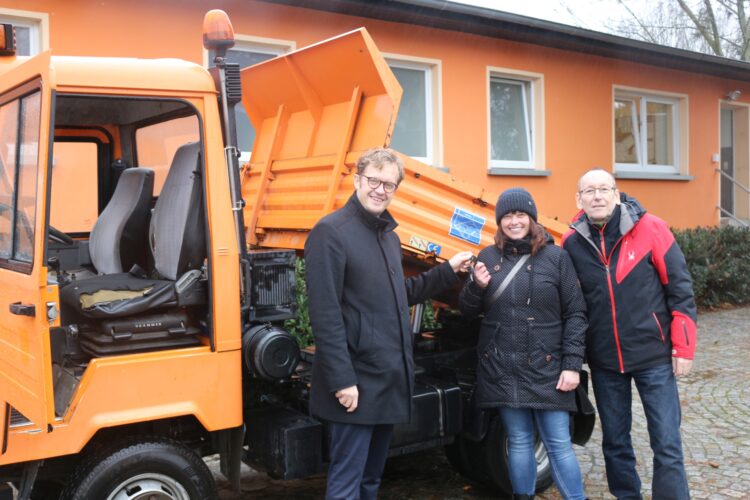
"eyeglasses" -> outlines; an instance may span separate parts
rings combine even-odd
[[[603,196],[607,196],[614,192],[615,188],[608,186],[603,187],[595,188],[587,188],[578,192],[584,197],[590,198],[594,196],[596,192]]]
[[[386,193],[392,193],[398,188],[398,184],[390,182],[383,181],[375,177],[371,177],[363,175],[359,176],[367,180],[367,184],[370,188],[374,190],[381,186],[382,183],[383,188]]]

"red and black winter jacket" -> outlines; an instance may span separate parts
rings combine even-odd
[[[576,269],[587,305],[589,321],[586,343],[587,361],[591,366],[625,373],[648,368],[670,362],[672,356],[693,360],[696,344],[696,309],[691,279],[684,256],[667,225],[664,221],[646,212],[638,202],[623,193],[610,221],[600,228],[591,224],[587,216],[581,212],[563,238],[563,248],[568,252]]]

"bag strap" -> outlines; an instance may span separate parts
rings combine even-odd
[[[495,302],[502,294],[507,288],[510,283],[519,271],[525,262],[529,259],[530,255],[529,254],[525,254],[519,258],[519,259],[497,289],[495,291],[490,299],[489,303],[491,304]]]

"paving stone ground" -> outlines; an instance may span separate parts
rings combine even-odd
[[[698,351],[691,375],[679,380],[683,417],[682,432],[686,463],[692,498],[716,500],[731,499],[750,499],[750,307],[701,314],[699,318]],[[381,489],[380,499],[448,500],[497,498],[488,491],[471,484],[452,470],[440,449],[389,459]],[[275,481],[248,468],[243,473],[241,494],[232,493],[225,482],[218,475],[221,500],[272,499],[322,499],[325,489],[324,477],[295,481]],[[600,452],[601,432],[598,422],[590,441],[585,447],[575,447],[585,480],[586,493],[592,499],[612,499],[607,490],[603,459]],[[633,439],[644,490],[644,498],[649,499],[652,465],[645,420],[638,396],[633,398]],[[545,500],[561,499],[554,485],[538,498]],[[208,460],[213,470],[218,469],[215,460]]]

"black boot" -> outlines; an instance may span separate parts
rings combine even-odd
[[[513,494],[513,500],[532,500],[534,499],[534,495],[519,494]]]

